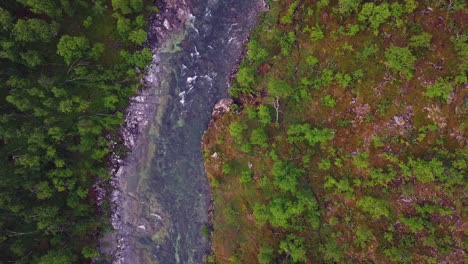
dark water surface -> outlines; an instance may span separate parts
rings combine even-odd
[[[186,26],[186,33],[175,36],[157,56],[154,62],[162,69],[156,82],[156,110],[147,138],[141,148],[145,148],[146,157],[136,157],[140,151],[135,151],[130,155],[129,164],[132,169],[128,170],[126,190],[123,191],[125,199],[134,199],[122,208],[130,216],[126,216],[126,234],[129,238],[127,249],[129,253],[124,263],[202,263],[202,259],[209,251],[209,241],[202,233],[202,229],[208,222],[208,210],[210,199],[210,191],[204,171],[201,149],[201,138],[210,120],[213,106],[219,99],[227,97],[228,79],[240,56],[249,31],[254,25],[260,1],[252,0],[191,0],[192,14]]]

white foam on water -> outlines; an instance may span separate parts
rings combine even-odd
[[[180,102],[184,107],[185,105],[185,100],[186,92],[184,91],[180,93],[179,94],[180,99],[181,97]]]

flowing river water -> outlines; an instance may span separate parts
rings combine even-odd
[[[183,29],[168,36],[154,52],[153,62],[146,78],[148,88],[140,95],[132,99],[134,104],[140,104],[145,106],[136,110],[141,116],[137,119],[143,131],[132,140],[132,150],[125,159],[114,180],[114,184],[117,188],[113,195],[114,209],[113,223],[116,230],[104,238],[104,243],[111,244],[106,250],[115,256],[114,263],[159,263],[163,264],[180,263],[201,263],[210,250],[210,242],[203,229],[209,222],[210,192],[204,169],[201,148],[201,138],[209,123],[213,106],[219,100],[228,96],[229,77],[233,72],[240,58],[249,33],[255,24],[258,13],[265,8],[263,1],[251,0],[187,0],[188,11]]]

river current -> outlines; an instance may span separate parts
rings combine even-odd
[[[120,243],[122,254],[114,263],[160,263],[164,264],[179,263],[202,263],[210,249],[209,239],[203,230],[209,223],[210,190],[204,170],[201,148],[201,138],[209,123],[212,109],[217,101],[228,96],[227,92],[229,85],[228,80],[240,58],[250,30],[255,24],[258,11],[264,7],[262,1],[246,0],[190,0],[190,12],[183,31],[173,35],[157,50],[147,78],[151,84],[147,91],[149,104],[155,104],[142,122],[148,122],[148,130],[126,159],[125,167],[120,176],[125,180],[122,188],[119,221],[123,222],[118,228]]]

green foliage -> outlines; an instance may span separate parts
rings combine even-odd
[[[248,57],[253,61],[258,63],[262,63],[263,62],[267,59],[269,55],[268,51],[261,46],[260,42],[259,42],[255,40],[251,40],[247,46],[248,51],[247,52]]]
[[[107,212],[96,213],[96,200],[90,186],[97,181],[106,186],[108,175],[108,158],[111,150],[110,137],[113,142],[119,142],[117,131],[123,121],[122,112],[129,98],[138,87],[140,76],[135,73],[135,65],[145,67],[152,55],[148,49],[136,52],[130,48],[135,46],[127,39],[118,39],[110,10],[100,1],[39,0],[2,1],[0,5],[0,64],[6,71],[0,72],[0,82],[2,89],[0,95],[2,114],[0,118],[0,151],[2,159],[0,170],[0,208],[0,262],[5,260],[20,263],[85,263],[98,255],[95,248],[96,234],[103,234],[106,226]],[[116,47],[120,47],[130,60],[120,60]]]
[[[285,33],[280,36],[279,35],[278,41],[280,45],[281,49],[281,53],[286,56],[290,54],[292,50],[293,46],[296,41],[296,36],[294,32],[290,31],[290,32]]]
[[[132,29],[131,20],[120,14],[116,13],[115,12],[114,17],[117,19],[116,26],[117,31],[121,37],[126,38],[127,38],[129,33]]]
[[[444,101],[448,99],[453,89],[454,89],[451,83],[445,78],[438,78],[434,84],[428,87],[425,93],[428,97],[433,98],[437,98]]]
[[[274,198],[266,205],[254,205],[254,216],[258,223],[262,225],[268,222],[273,226],[293,229],[298,227],[294,225],[299,216],[310,215],[310,220],[314,223],[313,227],[317,229],[317,216],[314,212],[317,208],[316,202],[310,194],[301,193],[297,193],[295,200],[283,197],[278,197]]]
[[[276,79],[271,79],[268,83],[268,91],[271,96],[276,97],[282,98],[286,98],[292,94],[292,88],[289,83],[284,80]]]
[[[241,141],[243,136],[243,132],[247,129],[247,125],[244,123],[240,121],[237,121],[230,124],[229,129],[230,135],[238,141]]]
[[[33,18],[31,19],[25,19],[27,20],[22,19],[18,20],[14,26],[12,31],[12,35],[17,42],[34,42],[38,41],[42,42],[47,43],[52,40],[54,36],[59,31],[59,25],[56,23],[52,23],[50,24],[42,20]]]
[[[343,15],[350,14],[350,13],[358,11],[358,9],[362,1],[363,0],[339,0],[338,3],[338,13],[342,14]]]
[[[296,263],[305,263],[307,260],[305,244],[305,242],[304,238],[295,236],[296,235],[290,234],[280,244],[280,250],[285,253],[286,253],[290,256],[292,261]]]
[[[367,169],[369,166],[369,153],[367,152],[359,152],[361,153],[357,153],[353,158],[353,164],[357,167],[361,169]]]
[[[378,219],[382,217],[387,217],[387,219],[390,215],[390,211],[388,208],[387,203],[381,200],[368,196],[364,196],[364,197],[358,200],[358,206],[364,211],[370,214],[373,219]]]
[[[280,20],[282,24],[291,24],[293,21],[294,14],[298,6],[299,2],[300,1],[296,0],[291,4],[285,13],[281,18]]]
[[[449,215],[453,213],[453,212],[451,209],[444,207],[436,205],[426,204],[422,205],[417,205],[415,208],[417,212],[425,217],[436,213],[442,215]]]
[[[253,68],[245,88],[238,82],[233,83],[245,111],[221,120],[218,127],[227,127],[232,119],[249,124],[240,134],[248,139],[231,146],[229,140],[208,148],[223,153],[222,159],[238,164],[253,163],[251,171],[235,170],[243,185],[238,184],[239,178],[223,177],[219,187],[214,189],[218,210],[224,212],[226,207],[238,208],[242,213],[226,213],[215,220],[215,248],[223,248],[220,257],[226,259],[234,255],[239,263],[308,263],[386,262],[403,263],[419,262],[436,263],[457,251],[457,238],[464,234],[455,226],[463,211],[459,196],[465,186],[468,151],[463,152],[462,135],[466,126],[463,115],[468,109],[459,88],[466,84],[466,63],[467,38],[461,28],[460,19],[467,11],[463,9],[454,14],[456,1],[426,2],[411,0],[389,1],[269,1],[270,11],[262,16],[262,24],[255,29],[242,67]],[[368,103],[372,110],[358,122],[354,107]],[[427,25],[441,18],[451,22],[446,25],[450,30],[442,31]],[[417,58],[445,62],[443,69],[432,69],[430,64],[421,61],[415,70]],[[413,117],[403,126],[393,126],[395,115]],[[449,103],[431,107],[432,97]],[[282,117],[272,125],[273,107]],[[14,100],[27,109],[28,104],[20,97]],[[206,164],[218,171],[220,165],[211,161]],[[424,87],[428,80],[437,80],[434,86]],[[27,163],[36,166],[37,159],[31,156]],[[245,96],[241,94],[247,90],[256,92]],[[251,173],[257,176],[253,184]],[[268,66],[268,72],[263,71],[263,66]],[[214,129],[222,134],[225,129]],[[302,241],[295,244],[295,237]]]
[[[348,24],[347,26],[348,32],[345,34],[348,36],[355,36],[360,30],[360,29],[359,25],[355,24],[354,25],[352,24]]]
[[[231,174],[229,173],[233,170],[232,169],[230,165],[226,163],[226,164],[223,165],[222,170],[223,174],[226,175]]]
[[[396,71],[400,73],[405,79],[409,80],[413,78],[414,72],[413,68],[416,61],[416,59],[408,48],[402,48],[394,46],[390,46],[385,52],[386,65]]]
[[[251,182],[252,180],[252,171],[250,170],[246,170],[241,173],[240,182],[241,184],[245,184]]]
[[[414,49],[424,48],[425,49],[430,48],[432,36],[428,33],[426,32],[421,33],[423,34],[412,36],[410,40],[409,46]]]
[[[318,168],[321,170],[325,171],[330,169],[331,167],[331,161],[328,159],[322,159],[318,165]]]
[[[17,0],[17,2],[21,3],[27,7],[31,10],[31,12],[38,14],[44,14],[51,17],[58,17],[62,15],[62,9],[59,3],[59,1],[41,0]]]
[[[371,169],[370,174],[370,178],[371,180],[365,185],[372,186],[372,187],[378,185],[387,187],[388,183],[392,181],[396,176],[396,172],[390,167],[388,172],[384,172],[384,170],[380,168],[378,169]]]
[[[264,129],[256,129],[252,131],[251,138],[251,143],[255,145],[261,146],[261,147],[265,148],[269,145],[267,144],[268,138],[268,136]]]
[[[92,16],[88,16],[83,22],[83,26],[86,28],[88,28],[92,25],[93,21],[93,17]]]
[[[252,145],[249,143],[244,143],[240,146],[240,150],[245,153],[251,153],[252,151]]]
[[[408,226],[412,233],[413,232],[419,232],[423,230],[424,228],[424,220],[420,218],[416,217],[408,218],[402,217],[404,218],[400,218],[400,221],[406,225]]]
[[[417,180],[423,183],[427,183],[443,177],[445,170],[442,162],[434,158],[433,160],[427,161],[420,159],[415,160],[410,158],[408,164],[411,170],[411,174],[414,175]]]
[[[317,3],[317,9],[321,9],[327,6],[328,6],[330,1],[328,0],[319,0]]]
[[[324,188],[331,188],[335,189],[341,193],[345,194],[348,197],[352,197],[354,193],[354,188],[353,188],[348,180],[349,179],[344,179],[337,181],[335,178],[331,177],[327,177],[327,179],[325,183],[324,184]]]
[[[414,0],[405,0],[404,8],[404,12],[408,14],[413,13],[416,9],[418,6],[418,1]]]
[[[112,0],[112,6],[114,10],[119,10],[122,14],[126,15],[128,14],[141,12],[143,8],[143,0]]]
[[[142,29],[140,29],[130,32],[129,36],[129,40],[138,45],[142,45],[146,40],[147,39],[147,35],[146,31]]]
[[[82,250],[82,255],[86,258],[95,258],[99,256],[99,253],[96,248],[94,248],[89,246],[85,246]]]
[[[325,35],[323,31],[320,27],[316,26],[317,27],[307,28],[306,28],[305,32],[310,32],[310,39],[313,41],[317,41],[322,39],[326,36]]]
[[[299,141],[306,141],[312,146],[313,146],[319,143],[323,144],[333,139],[334,138],[334,134],[333,130],[329,129],[323,129],[311,128],[309,124],[305,124],[301,125],[294,125],[290,126],[287,132],[289,142],[292,143]]]
[[[258,262],[260,264],[269,264],[273,263],[274,257],[274,251],[272,247],[267,244],[263,244],[260,248],[257,256]]]
[[[240,68],[237,74],[237,80],[238,84],[242,87],[249,88],[255,81],[255,73],[253,69],[249,67],[245,66]]]
[[[9,29],[12,25],[13,18],[12,17],[10,13],[6,10],[1,7],[0,8],[0,30],[4,30],[5,31]]]
[[[258,108],[258,116],[259,120],[263,125],[267,125],[271,123],[272,121],[269,108],[268,107],[264,105],[260,105]]]
[[[135,51],[133,54],[128,52],[124,50],[120,52],[120,56],[128,65],[135,66],[141,68],[143,68],[151,62],[152,58],[152,53],[150,49],[148,48],[143,48],[143,49],[139,51]]]
[[[357,53],[357,57],[361,60],[365,60],[376,54],[378,50],[377,46],[373,43],[366,43],[366,44],[362,50]]]
[[[265,204],[260,204],[256,203],[253,207],[253,215],[258,225],[263,226],[269,219],[269,213],[268,209]]]
[[[352,76],[348,74],[338,73],[337,72],[336,77],[335,75],[336,80],[341,87],[346,89],[347,88],[351,85],[352,81]]]
[[[320,251],[323,255],[323,258],[328,261],[332,263],[342,263],[344,259],[344,254],[342,249],[338,243],[332,238],[329,238],[325,243],[325,245],[320,245]]]
[[[311,55],[306,58],[306,62],[308,66],[312,67],[318,64],[319,62],[319,60],[315,57]]]
[[[81,58],[84,58],[87,54],[90,48],[90,44],[87,38],[83,37],[74,37],[67,35],[63,35],[60,40],[57,47],[57,54],[63,57],[66,63],[69,65],[74,61]]]
[[[391,15],[390,9],[390,5],[389,4],[385,2],[378,5],[373,4],[375,3],[370,2],[363,5],[358,17],[359,21],[367,21],[370,23],[371,27],[375,31],[379,30],[380,25],[384,23]]]
[[[274,163],[272,170],[272,174],[274,177],[273,183],[277,187],[283,191],[289,191],[295,194],[297,185],[299,177],[305,172],[303,170],[296,167],[292,164],[284,161],[278,161]]]
[[[65,250],[66,251],[60,250],[62,251],[51,251],[46,255],[40,258],[38,262],[38,264],[55,264],[72,263],[76,261],[76,257],[73,256],[70,252]]]
[[[240,264],[238,257],[235,255],[234,255],[229,258],[229,262],[232,264]]]
[[[357,228],[355,232],[356,235],[355,244],[357,244],[360,248],[365,249],[368,243],[373,237],[372,231],[364,227],[361,226]]]
[[[335,107],[336,103],[335,99],[330,95],[324,95],[326,96],[322,97],[322,103],[324,106],[331,107],[331,108]]]

